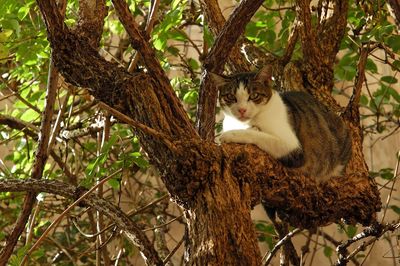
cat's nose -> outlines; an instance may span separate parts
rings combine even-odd
[[[241,115],[242,115],[246,113],[246,109],[244,108],[239,108],[238,110]]]

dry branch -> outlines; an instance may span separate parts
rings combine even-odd
[[[30,175],[32,179],[41,179],[48,156],[48,148],[51,128],[51,124],[54,111],[54,105],[57,93],[58,84],[58,72],[52,62],[49,68],[45,107],[42,117],[38,142],[38,146],[35,155],[32,171]],[[5,246],[0,253],[0,265],[6,264],[10,257],[19,238],[24,230],[36,201],[36,193],[29,192],[25,197],[22,210],[11,233],[7,238]]]
[[[124,213],[116,206],[112,204],[108,201],[98,197],[96,194],[91,194],[82,199],[81,203],[92,208],[108,217],[111,220],[123,231],[128,240],[139,248],[148,265],[163,265],[162,261],[155,250],[151,243],[137,225]],[[9,180],[0,180],[0,192],[10,191],[11,192],[22,192],[39,193],[43,192],[58,195],[70,199],[75,200],[82,196],[87,190],[81,187],[76,187],[59,181],[51,180],[35,180],[31,179],[23,180],[7,179]]]

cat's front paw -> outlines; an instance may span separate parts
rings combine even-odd
[[[224,132],[220,135],[219,139],[221,143],[247,143],[243,140],[245,139],[245,134],[244,130],[233,130],[225,132]]]

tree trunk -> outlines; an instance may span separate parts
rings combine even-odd
[[[352,223],[370,224],[374,219],[376,211],[380,208],[379,194],[375,185],[368,177],[368,172],[362,154],[362,137],[358,122],[349,123],[353,134],[353,157],[346,171],[347,175],[320,187],[312,180],[285,168],[267,154],[252,145],[227,144],[219,146],[211,142],[214,109],[202,118],[200,125],[207,125],[204,135],[208,140],[200,138],[171,87],[165,79],[165,73],[160,73],[160,68],[148,43],[138,30],[124,2],[113,0],[114,5],[131,36],[133,46],[140,51],[150,72],[130,74],[113,63],[105,61],[89,43],[86,38],[66,28],[52,1],[37,0],[45,20],[56,65],[67,81],[75,85],[88,88],[93,96],[134,120],[135,129],[140,138],[141,144],[161,173],[165,185],[174,200],[184,208],[188,224],[187,261],[189,265],[260,265],[261,258],[254,227],[250,215],[251,209],[263,199],[270,206],[277,209],[280,217],[294,226],[302,228],[311,228],[335,222],[342,218]],[[311,71],[311,67],[319,62],[315,57],[323,53],[306,50],[309,64],[303,65],[311,84],[316,87],[324,83],[321,90],[322,94],[332,88],[332,56],[324,61],[324,65],[318,67]],[[330,51],[336,55],[337,43],[329,45]],[[214,92],[214,99],[202,99],[212,107],[216,96]],[[308,35],[302,38],[303,44],[314,37]],[[309,20],[307,12],[300,19]],[[304,6],[300,4],[299,8],[309,8],[309,4]],[[323,49],[316,44],[312,49]],[[216,89],[207,86],[205,90]]]

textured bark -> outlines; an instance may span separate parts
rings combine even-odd
[[[395,20],[396,24],[399,30],[400,28],[400,1],[398,0],[388,0],[387,3],[389,7],[390,12]]]
[[[128,240],[129,240],[135,245],[139,247],[139,249],[149,265],[164,265],[148,239],[138,226],[116,206],[104,199],[99,197],[93,193],[84,198],[81,202],[84,206],[90,207],[107,216],[122,230],[123,230]],[[31,179],[25,180],[15,180],[0,180],[0,191],[24,192],[35,193],[45,192],[61,196],[69,199],[76,200],[86,192],[86,189],[79,187],[78,188],[65,183],[53,180],[35,180]]]
[[[48,156],[48,147],[50,135],[52,117],[54,111],[53,109],[57,93],[58,79],[58,72],[52,63],[50,63],[46,96],[45,106],[43,111],[37,150],[36,149],[35,158],[30,176],[33,179],[41,179]],[[28,192],[24,199],[23,207],[12,231],[7,238],[5,246],[0,252],[0,265],[5,265],[9,259],[16,245],[18,240],[23,232],[24,231],[32,210],[36,203],[36,198],[37,194],[32,192]]]
[[[262,0],[243,0],[240,4],[234,11],[219,33],[214,45],[204,61],[205,76],[201,85],[200,84],[199,98],[196,122],[199,133],[202,138],[211,142],[214,138],[215,113],[218,93],[216,88],[211,83],[211,81],[207,72],[222,73],[225,62],[229,55],[237,40],[244,31],[247,24],[263,2]]]
[[[353,157],[347,168],[347,175],[324,185],[316,185],[314,181],[285,168],[255,146],[233,144],[218,146],[211,141],[216,91],[209,88],[202,88],[203,100],[199,104],[205,118],[199,118],[203,123],[199,127],[203,140],[197,133],[170,86],[166,84],[165,75],[156,69],[150,70],[150,74],[142,73],[131,74],[113,63],[105,61],[88,42],[87,38],[66,28],[51,1],[37,0],[46,22],[56,65],[67,81],[75,85],[90,88],[91,95],[152,130],[136,127],[142,145],[160,171],[165,185],[173,198],[184,207],[188,224],[189,240],[186,248],[189,265],[259,265],[261,260],[254,228],[250,218],[250,209],[262,199],[270,206],[277,209],[280,217],[294,226],[309,228],[329,224],[343,218],[352,223],[359,222],[363,224],[371,223],[380,207],[379,193],[374,183],[369,178],[362,152],[362,135],[358,122],[348,122],[353,138]],[[329,53],[321,53],[323,47],[318,44],[315,36],[307,36],[310,24],[305,23],[299,34],[304,46],[309,38],[313,43],[309,50],[303,47],[306,55],[300,69],[306,74],[304,84],[312,84],[311,88],[324,88],[324,92],[329,91],[332,81],[332,70],[330,64],[342,36],[336,37],[329,42]],[[148,67],[157,62],[151,59],[153,52],[139,31],[135,31],[135,26],[124,3],[114,0],[121,20],[127,29]],[[220,53],[214,53],[206,63],[208,70],[222,71],[224,59]],[[308,20],[309,1],[298,1],[299,19]],[[235,34],[235,38],[230,39],[222,32],[216,42],[215,51],[229,39],[231,48],[240,34]],[[343,31],[343,24],[337,27],[337,34]],[[247,7],[248,12],[255,12],[256,7]],[[245,22],[235,21],[244,27]],[[346,7],[345,1],[337,1]],[[317,31],[327,34],[322,28]],[[160,134],[151,134],[153,129]],[[227,29],[233,25],[227,22]],[[247,13],[245,20],[251,18]],[[316,66],[312,70],[307,66]]]

